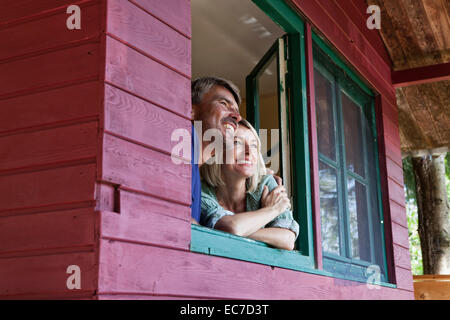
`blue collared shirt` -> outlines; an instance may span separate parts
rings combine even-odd
[[[201,184],[199,168],[198,164],[199,152],[199,143],[195,128],[192,125],[191,146],[191,163],[192,169],[191,190],[192,196],[191,213],[191,217],[195,219],[198,223],[200,221],[201,207]]]

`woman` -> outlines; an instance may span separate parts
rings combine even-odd
[[[255,129],[245,120],[241,120],[235,133],[234,142],[234,152],[231,160],[224,164],[203,164],[200,170],[202,178],[202,195],[200,224],[237,235],[261,241],[280,249],[293,250],[299,231],[298,223],[293,219],[290,202],[283,186],[278,186],[272,175],[265,175],[265,167],[260,149],[261,144]]]

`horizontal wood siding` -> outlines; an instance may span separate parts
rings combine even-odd
[[[353,299],[406,299],[411,298],[411,292],[407,291],[383,287],[376,289],[369,289],[366,284],[354,282],[278,268],[230,259],[192,253],[180,250],[169,250],[165,248],[123,242],[102,240],[101,245],[99,288],[99,296],[115,293],[130,293],[151,295],[197,297],[213,299]]]
[[[172,162],[171,155],[172,149],[179,141],[171,141],[172,132],[178,128],[191,132],[191,109],[190,86],[191,67],[190,28],[190,10],[188,1],[126,1],[110,0],[107,5],[106,52],[103,145],[101,176],[97,188],[97,206],[101,219],[101,238],[104,243],[121,243],[133,250],[140,247],[155,248],[169,252],[182,250],[188,253],[190,241],[191,166],[187,164],[178,165]],[[120,290],[99,291],[98,299],[161,299],[184,298],[183,295],[162,295],[150,293],[141,294],[131,285]],[[100,257],[100,265],[104,265],[98,277],[116,277],[121,272],[120,267],[107,269],[108,257]],[[190,160],[190,154],[184,156],[185,160]],[[157,257],[148,255],[152,259]]]
[[[62,298],[66,299],[83,298],[93,298],[97,286],[98,264],[98,215],[95,211],[95,186],[99,150],[100,106],[102,98],[101,73],[101,14],[103,6],[102,1],[86,0],[77,2],[60,0],[19,1],[3,1],[0,16],[0,36],[3,40],[0,49],[0,163],[0,299],[33,298]],[[66,25],[67,14],[66,9],[69,4],[80,5],[82,14],[81,30],[69,30]],[[65,284],[70,275],[66,272],[69,265],[78,265],[81,270],[81,289],[69,290]]]
[[[165,154],[170,155],[174,145],[171,141],[172,132],[177,129],[184,129],[191,132],[191,122],[188,120],[146,101],[110,85],[105,85],[105,130],[113,134],[144,145],[158,151],[164,152]],[[190,158],[190,154],[185,156],[188,161]]]

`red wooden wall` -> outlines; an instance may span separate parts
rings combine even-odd
[[[152,290],[154,279],[159,274],[150,272],[153,265],[163,269],[171,267],[153,253],[156,249],[166,254],[189,251],[190,233],[191,165],[175,165],[171,159],[171,134],[174,129],[181,128],[191,130],[190,76],[191,72],[190,29],[190,4],[187,0],[153,1],[135,0],[131,1],[111,0],[107,3],[105,94],[105,117],[102,161],[101,184],[104,189],[100,196],[110,205],[101,206],[100,263],[98,299],[123,298],[135,294],[147,298],[166,293]],[[129,280],[124,285],[122,277]],[[130,277],[137,277],[135,282]]]
[[[2,1],[0,13],[0,97],[0,298],[85,298],[93,296],[97,286],[98,260],[98,241],[95,237],[97,215],[95,211],[95,185],[99,145],[99,121],[101,94],[101,27],[103,6],[100,1],[34,0]],[[66,7],[73,3],[80,5],[83,14],[82,29],[70,31],[66,26]],[[67,290],[67,266],[74,264],[81,268],[81,290]]]
[[[81,30],[68,30],[65,25],[68,0],[5,0],[0,15],[0,38],[4,39],[0,52],[0,298],[78,298],[111,299],[137,298],[147,299],[178,298],[289,299],[413,298],[412,274],[410,270],[395,92],[391,85],[389,60],[377,35],[365,29],[365,5],[362,0],[342,1],[320,0],[296,1],[302,11],[382,95],[380,100],[381,162],[388,211],[387,236],[394,243],[387,249],[394,262],[389,272],[396,280],[398,289],[382,288],[370,291],[365,284],[190,252],[190,165],[173,165],[170,156],[170,135],[174,128],[190,128],[191,25],[190,20],[190,2],[186,0],[78,0],[82,13]],[[81,266],[81,290],[66,288],[66,267],[73,264]]]

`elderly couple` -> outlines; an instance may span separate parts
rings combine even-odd
[[[249,122],[241,118],[239,111],[241,100],[238,88],[232,83],[224,79],[212,77],[206,77],[195,80],[192,84],[192,116],[194,121],[202,121],[202,134],[209,129],[218,129],[224,138],[224,144],[232,147],[226,161],[210,161],[218,159],[200,159],[198,164],[193,160],[198,158],[199,149],[204,150],[210,142],[200,140],[200,148],[196,148],[198,141],[193,128],[192,181],[192,223],[200,222],[201,225],[256,240],[262,241],[276,248],[292,250],[299,232],[299,225],[293,218],[290,201],[283,186],[278,184],[274,176],[267,174],[261,151],[261,144],[258,135]],[[210,157],[222,157],[222,154],[215,154]]]

